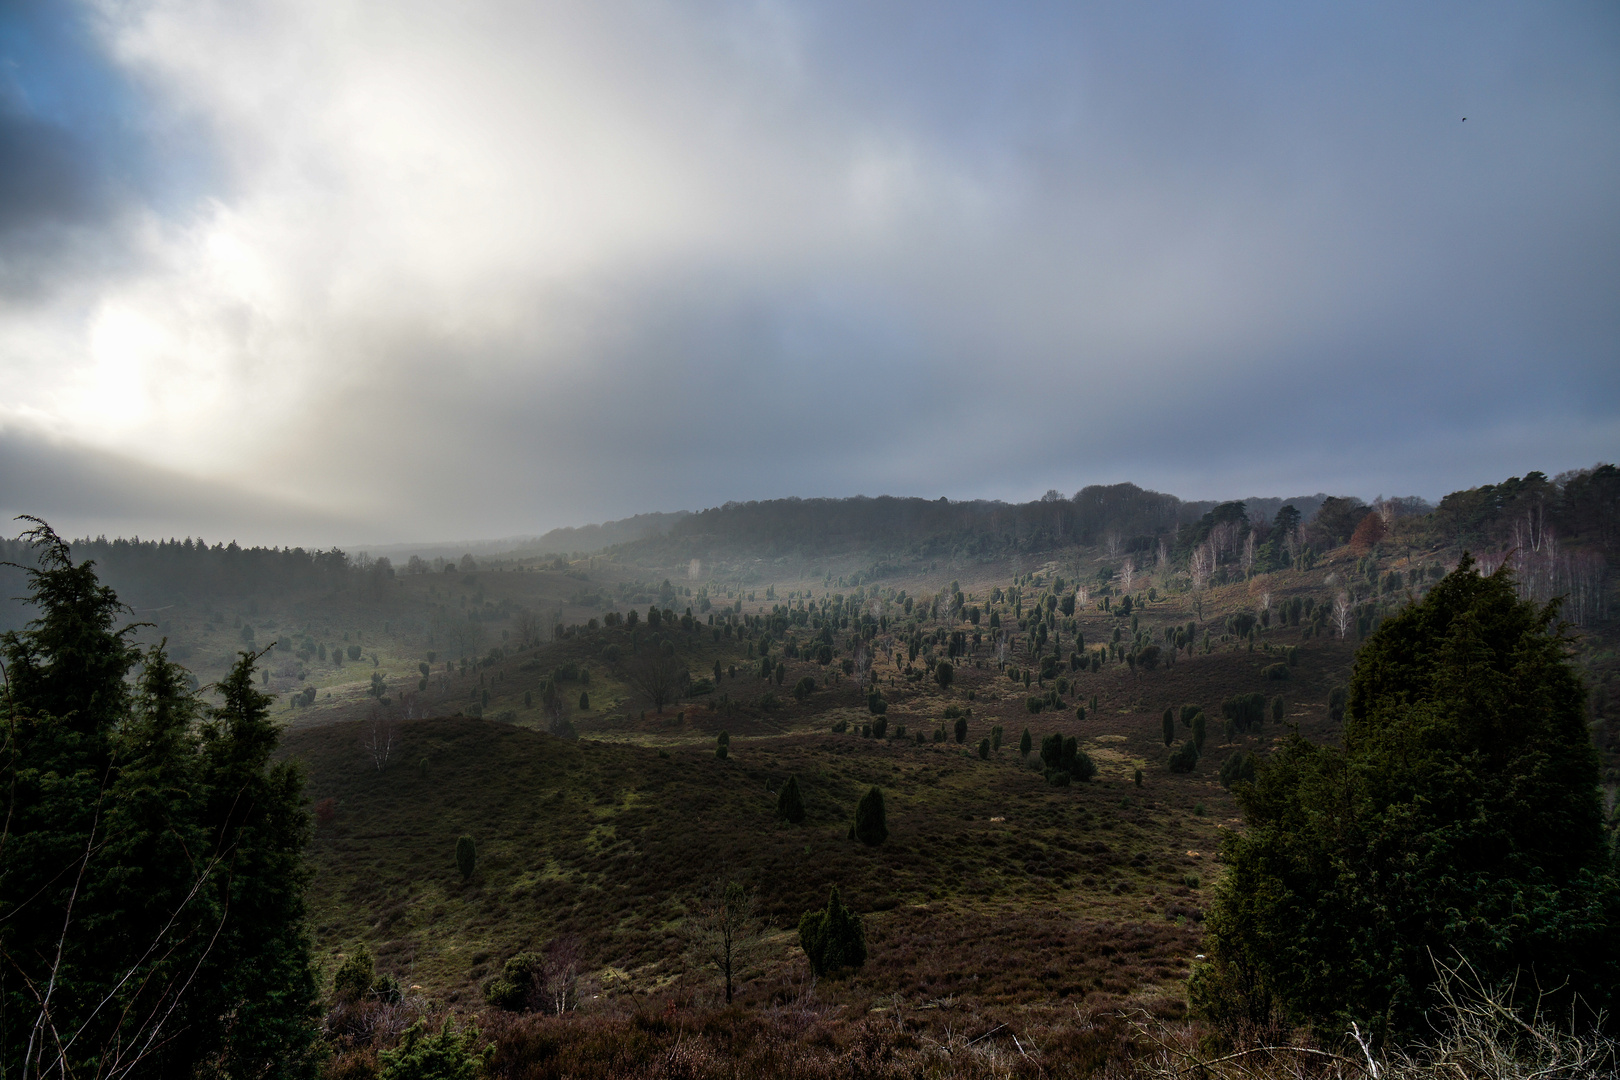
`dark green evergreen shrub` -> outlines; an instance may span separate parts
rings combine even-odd
[[[1290,666],[1285,662],[1268,665],[1262,669],[1262,677],[1269,681],[1284,681],[1290,678]]]
[[[1033,748],[1033,743],[1031,731],[1026,727],[1021,735],[1019,746],[1019,752],[1021,757],[1027,758]]]
[[[1167,708],[1163,715],[1163,728],[1162,733],[1164,745],[1167,747],[1171,745],[1174,739],[1175,731],[1173,712],[1173,708]]]
[[[1040,754],[1048,781],[1066,787],[1071,780],[1089,781],[1096,773],[1095,763],[1087,754],[1078,749],[1077,739],[1071,736],[1066,738],[1058,732],[1043,737]]]
[[[1195,767],[1199,758],[1199,750],[1193,740],[1189,739],[1170,755],[1167,763],[1170,771],[1177,773],[1190,773]]]
[[[986,737],[982,738],[978,746],[978,754],[981,760],[988,760],[991,750],[990,739]]]
[[[799,925],[800,943],[814,974],[820,977],[845,969],[857,969],[865,964],[867,953],[863,921],[843,905],[838,888],[833,886],[825,909],[806,912],[801,918]]]
[[[1233,721],[1239,731],[1244,732],[1260,728],[1265,718],[1267,701],[1263,693],[1255,692],[1237,695],[1224,700],[1221,706],[1222,716]]]
[[[476,864],[476,845],[472,837],[468,835],[463,835],[458,838],[455,847],[455,856],[457,866],[464,880],[469,879],[475,870]]]
[[[871,728],[873,736],[879,738],[884,738],[887,730],[887,722],[886,717],[880,716],[876,716],[871,723]]]
[[[806,814],[796,776],[791,774],[778,797],[776,813],[778,817],[791,823],[798,824],[804,821]]]
[[[880,788],[873,786],[860,800],[856,809],[854,825],[855,838],[869,846],[877,846],[884,843],[888,835],[884,797]]]
[[[1253,756],[1240,750],[1230,755],[1222,764],[1219,771],[1219,781],[1223,787],[1229,789],[1238,781],[1253,781],[1255,771],[1255,760]]]
[[[349,955],[334,974],[332,996],[335,1003],[357,1003],[370,996],[375,977],[372,955],[365,944],[361,942]]]
[[[720,759],[726,759],[729,754],[729,749],[730,737],[728,732],[723,731],[718,734],[716,749],[716,757]]]
[[[1601,1010],[1612,1014],[1620,981],[1620,886],[1603,829],[1598,760],[1587,726],[1586,694],[1554,607],[1519,601],[1510,571],[1481,577],[1468,557],[1425,597],[1384,620],[1358,652],[1350,689],[1336,688],[1329,704],[1345,719],[1341,746],[1320,746],[1293,735],[1257,769],[1254,784],[1237,790],[1246,828],[1227,833],[1221,852],[1227,867],[1209,914],[1208,962],[1194,972],[1190,995],[1200,1016],[1231,1032],[1273,1012],[1324,1031],[1342,1031],[1353,1018],[1391,1037],[1426,1031],[1436,998],[1436,961],[1463,959],[1482,988],[1531,979],[1540,990],[1520,997],[1520,1008],[1574,1017],[1581,1026]]]
[[[523,952],[515,955],[506,961],[501,972],[487,981],[483,988],[484,1001],[493,1006],[506,1011],[523,1011],[528,1007],[536,988],[535,984],[543,969],[543,958],[538,954]]]
[[[435,1033],[420,1019],[410,1026],[395,1049],[382,1051],[377,1057],[380,1065],[379,1080],[477,1080],[482,1075],[484,1063],[495,1051],[494,1043],[481,1052],[476,1048],[481,1032],[473,1025],[458,1031],[449,1015]]]
[[[1040,750],[1040,759],[1049,770],[1057,769],[1062,756],[1063,740],[1061,733],[1052,733],[1042,738]]]

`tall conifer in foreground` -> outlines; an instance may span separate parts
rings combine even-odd
[[[278,736],[267,715],[269,699],[253,686],[254,656],[244,653],[221,689],[223,704],[210,710],[186,689],[186,675],[156,647],[142,657],[126,641],[133,628],[113,629],[122,607],[89,563],[73,564],[68,546],[43,523],[29,518],[39,566],[28,569],[31,601],[40,613],[24,630],[0,636],[11,692],[0,704],[8,733],[0,764],[9,801],[0,853],[0,1057],[34,1074],[188,1076],[206,1059],[232,1075],[299,1076],[312,1074],[315,993],[303,923],[304,847],[309,832],[296,768],[269,763]],[[139,666],[133,688],[125,680]]]

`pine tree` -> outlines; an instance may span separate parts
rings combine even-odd
[[[278,735],[267,715],[269,698],[254,688],[254,656],[245,653],[219,688],[224,704],[207,711],[185,687],[189,679],[157,646],[141,657],[113,627],[121,606],[88,562],[74,566],[68,545],[37,520],[26,535],[40,554],[28,582],[39,617],[22,631],[0,636],[12,692],[3,705],[13,738],[2,779],[12,798],[0,879],[0,1057],[37,1072],[92,1073],[123,1069],[115,1057],[133,1045],[151,1048],[135,1075],[189,1075],[206,1058],[225,1072],[288,1076],[310,1073],[315,989],[303,926],[304,846],[310,833],[299,774],[292,764],[270,764]],[[38,1007],[28,983],[51,987],[50,1018],[55,1030],[78,1032],[71,1044],[26,1045]],[[140,664],[133,686],[125,679]]]
[[[303,855],[312,827],[303,805],[303,775],[295,762],[271,762],[280,734],[269,714],[271,698],[254,687],[255,655],[244,653],[217,689],[222,701],[202,728],[203,784],[209,793],[208,828],[221,840],[218,898],[231,917],[209,957],[202,980],[216,1002],[216,1017],[234,1013],[222,1057],[233,1072],[245,1072],[252,1062],[277,1061],[287,1068],[308,1054],[317,995],[309,942],[304,932],[304,890],[309,876]]]

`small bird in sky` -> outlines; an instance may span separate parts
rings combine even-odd
[[[1467,117],[1463,117],[1462,120],[1462,122],[1466,122]]]

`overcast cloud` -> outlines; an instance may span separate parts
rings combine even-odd
[[[110,0],[0,6],[0,511],[44,513],[69,531],[236,535],[245,541],[318,543],[505,535],[732,499],[885,493],[1019,499],[1126,479],[1196,499],[1325,490],[1430,496],[1537,468],[1552,472],[1614,458],[1620,445],[1620,10],[1612,4],[1113,4],[615,3]]]

